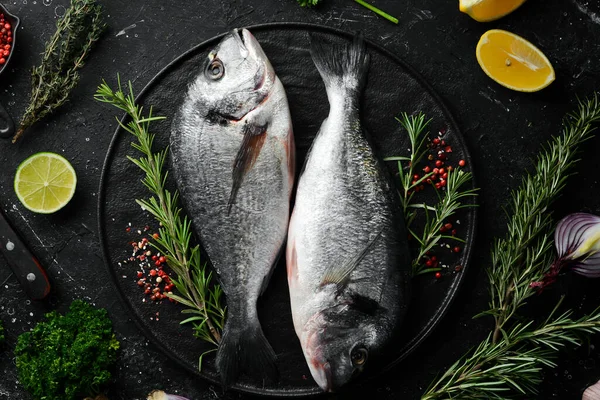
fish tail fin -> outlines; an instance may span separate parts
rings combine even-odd
[[[342,88],[353,90],[360,94],[365,86],[368,72],[370,58],[366,48],[363,35],[357,32],[352,43],[337,45],[325,44],[321,37],[314,35],[310,35],[311,43],[311,55],[316,66],[325,84],[328,94],[335,90],[338,91]]]
[[[236,382],[241,373],[244,372],[250,376],[271,381],[276,381],[278,377],[278,371],[276,363],[276,354],[265,337],[257,317],[250,321],[240,319],[237,324],[228,317],[217,353],[216,360],[216,366],[221,378],[222,385],[227,388]]]

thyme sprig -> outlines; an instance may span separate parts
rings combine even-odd
[[[21,137],[28,128],[54,111],[65,103],[72,89],[77,86],[80,77],[78,72],[83,66],[85,60],[100,37],[106,26],[102,19],[102,7],[94,0],[71,0],[71,4],[64,14],[57,22],[57,28],[55,32],[47,43],[42,58],[41,63],[32,69],[32,86],[29,103],[21,120],[20,125],[12,141],[14,143]]]
[[[581,144],[592,136],[595,129],[594,124],[600,121],[600,102],[596,94],[586,101],[580,101],[577,112],[570,114],[563,120],[563,134],[551,140],[538,157],[535,170],[525,176],[518,190],[513,192],[511,204],[508,210],[511,214],[506,237],[496,242],[492,252],[492,264],[488,271],[491,298],[488,310],[479,315],[492,315],[495,320],[494,328],[486,339],[477,347],[455,363],[429,388],[421,399],[454,399],[460,391],[460,399],[501,399],[529,397],[537,393],[537,388],[542,380],[542,368],[555,366],[554,362],[560,349],[568,345],[580,345],[584,337],[600,332],[600,308],[578,320],[572,320],[572,312],[568,311],[555,318],[560,302],[545,321],[535,328],[533,321],[524,324],[515,319],[519,310],[537,290],[530,284],[540,280],[549,269],[552,259],[552,240],[553,222],[549,208],[564,187],[572,169],[577,163],[576,153]]]
[[[385,158],[386,161],[396,161],[398,166],[398,175],[402,186],[400,196],[407,227],[410,233],[419,243],[419,249],[412,263],[413,275],[421,274],[440,270],[440,268],[425,268],[422,261],[426,254],[436,246],[442,239],[463,242],[465,241],[455,236],[443,235],[441,229],[445,222],[460,209],[476,206],[470,202],[464,202],[467,198],[476,196],[477,188],[464,189],[472,180],[472,174],[459,169],[449,170],[445,191],[436,191],[438,201],[434,206],[415,202],[416,188],[420,186],[432,176],[433,172],[426,173],[417,180],[413,179],[419,168],[423,159],[427,154],[428,133],[427,128],[431,120],[427,120],[423,113],[410,116],[406,113],[402,113],[400,118],[396,118],[407,133],[410,144],[410,156],[397,156]],[[413,225],[418,210],[424,210],[425,224],[421,233],[417,233]]]
[[[98,101],[110,104],[126,113],[129,118],[128,124],[118,121],[121,127],[135,137],[137,141],[130,144],[143,155],[139,158],[127,157],[146,174],[142,181],[152,195],[149,199],[135,200],[141,207],[151,213],[160,224],[159,237],[151,241],[152,245],[165,255],[169,266],[176,276],[171,279],[179,293],[167,295],[187,307],[182,313],[191,315],[180,324],[192,323],[195,336],[216,346],[220,342],[226,311],[220,286],[213,284],[212,272],[208,272],[206,264],[201,261],[199,245],[192,245],[192,229],[190,219],[182,213],[182,209],[178,204],[179,196],[177,191],[173,192],[166,189],[168,173],[164,167],[168,152],[167,148],[155,153],[153,149],[155,134],[150,132],[150,123],[165,119],[165,117],[153,116],[151,107],[146,117],[143,113],[143,107],[136,104],[131,82],[128,85],[128,93],[122,92],[120,79],[118,79],[118,89],[114,92],[105,81],[98,88],[94,98]],[[200,356],[200,364],[205,353]]]

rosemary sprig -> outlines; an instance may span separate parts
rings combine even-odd
[[[421,113],[415,116],[410,116],[406,113],[402,113],[400,118],[395,118],[406,131],[408,135],[410,144],[410,154],[408,157],[402,156],[386,157],[384,161],[397,161],[398,165],[398,173],[402,186],[402,192],[400,196],[404,212],[408,222],[412,222],[415,215],[414,211],[409,209],[415,193],[414,189],[424,183],[433,173],[429,173],[424,175],[413,184],[413,177],[417,170],[418,166],[427,152],[427,133],[426,129],[431,120],[426,120],[425,114]],[[402,162],[407,162],[406,171]]]
[[[57,29],[46,45],[40,65],[32,69],[32,87],[29,104],[21,120],[20,125],[12,141],[14,143],[24,134],[25,130],[52,112],[65,103],[72,89],[77,86],[80,77],[78,70],[84,65],[84,61],[91,51],[95,43],[100,37],[106,26],[102,19],[102,7],[94,0],[71,0],[71,5],[57,23]]]
[[[438,269],[423,269],[423,265],[421,261],[426,255],[431,250],[443,239],[464,242],[464,240],[456,236],[444,235],[440,233],[444,223],[460,209],[473,207],[473,204],[464,204],[463,199],[475,196],[478,189],[474,188],[470,189],[463,189],[472,179],[472,173],[454,169],[448,172],[446,191],[441,193],[436,191],[439,200],[436,206],[433,207],[433,218],[429,216],[430,207],[423,205],[414,205],[412,206],[425,209],[426,222],[421,235],[418,235],[413,229],[409,228],[409,232],[419,243],[419,251],[417,256],[413,261],[413,274],[416,275],[432,271]]]
[[[129,82],[127,94],[122,91],[120,79],[118,79],[118,90],[114,91],[104,82],[99,86],[95,96],[96,100],[110,104],[126,113],[130,121],[126,124],[119,121],[120,126],[135,137],[138,142],[131,145],[143,155],[139,158],[127,157],[145,173],[143,183],[153,195],[148,199],[136,200],[140,206],[151,213],[160,224],[159,237],[150,243],[165,255],[169,266],[176,275],[171,279],[180,295],[171,294],[167,296],[188,307],[181,312],[191,315],[180,324],[192,323],[195,336],[216,346],[220,342],[225,316],[221,287],[212,283],[212,273],[207,271],[206,264],[201,262],[199,246],[191,244],[192,233],[191,222],[178,205],[178,191],[172,193],[165,188],[168,174],[164,167],[168,152],[167,148],[154,154],[152,149],[155,135],[150,132],[150,123],[166,117],[153,116],[151,107],[147,116],[143,116],[143,107],[136,105],[131,82]]]
[[[404,112],[397,120],[407,132],[411,148],[409,157],[399,156],[385,158],[386,161],[398,161],[398,175],[402,186],[400,196],[405,218],[406,225],[410,233],[419,243],[418,255],[413,260],[413,275],[441,270],[437,268],[425,268],[421,261],[428,251],[432,249],[443,239],[465,242],[458,237],[441,234],[441,229],[445,222],[460,209],[474,207],[471,203],[463,203],[466,198],[476,196],[477,189],[463,189],[472,179],[472,174],[458,169],[449,170],[445,191],[436,191],[438,202],[435,206],[414,202],[415,189],[420,186],[432,176],[433,172],[423,174],[416,182],[413,178],[417,172],[421,162],[427,153],[427,145],[428,139],[427,128],[431,120],[427,120],[423,113],[411,116]],[[419,209],[424,210],[426,221],[421,234],[419,234],[411,227]],[[433,211],[433,217],[429,213]]]
[[[501,331],[506,323],[517,311],[537,291],[530,284],[541,280],[550,266],[553,257],[551,232],[554,223],[549,207],[564,187],[571,170],[577,162],[576,151],[582,142],[591,137],[595,129],[591,126],[600,120],[600,103],[596,95],[592,99],[579,105],[578,113],[567,115],[563,123],[563,135],[554,138],[538,157],[535,173],[526,175],[519,189],[512,194],[512,201],[508,209],[511,214],[506,237],[496,241],[492,254],[492,266],[487,271],[490,282],[491,299],[488,310],[480,315],[492,315],[495,321],[494,343],[500,339]]]
[[[556,367],[555,360],[559,350],[569,345],[579,346],[584,336],[595,333],[600,333],[600,309],[578,320],[572,320],[572,311],[568,311],[557,317],[553,317],[563,299],[561,299],[546,321],[535,330],[533,321],[523,324],[517,324],[494,344],[491,333],[471,354],[460,359],[445,372],[428,390],[421,400],[448,399],[456,398],[465,399],[504,399],[537,394],[537,386],[542,382],[542,370],[546,367]]]
[[[577,162],[575,155],[580,145],[592,136],[594,129],[591,125],[600,121],[600,102],[596,94],[588,100],[579,103],[578,112],[568,115],[563,122],[563,134],[553,139],[540,155],[534,172],[526,175],[519,189],[512,194],[511,214],[506,238],[496,242],[492,255],[492,264],[488,272],[491,296],[490,309],[479,315],[492,315],[495,319],[495,328],[481,344],[454,364],[428,389],[421,399],[450,399],[459,397],[463,399],[504,399],[529,397],[537,393],[537,386],[542,382],[542,368],[555,366],[554,361],[559,350],[568,345],[580,345],[583,337],[600,332],[600,309],[578,320],[572,320],[570,310],[555,318],[560,302],[541,325],[535,328],[532,321],[524,324],[514,321],[519,309],[537,291],[530,284],[540,280],[548,270],[551,263],[552,220],[549,207],[564,186],[571,169]]]

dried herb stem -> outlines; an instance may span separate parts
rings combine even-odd
[[[80,77],[78,72],[83,66],[85,60],[91,51],[95,43],[100,37],[106,26],[102,19],[102,7],[94,0],[71,0],[71,4],[64,14],[58,21],[56,30],[46,45],[40,64],[32,69],[32,86],[29,103],[21,120],[20,125],[13,139],[13,143],[19,140],[27,129],[48,115],[52,113],[66,102],[71,91],[77,86]]]

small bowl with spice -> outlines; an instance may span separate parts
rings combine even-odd
[[[0,4],[0,75],[6,69],[12,56],[16,40],[16,32],[20,21],[18,17],[8,12],[4,5]]]

